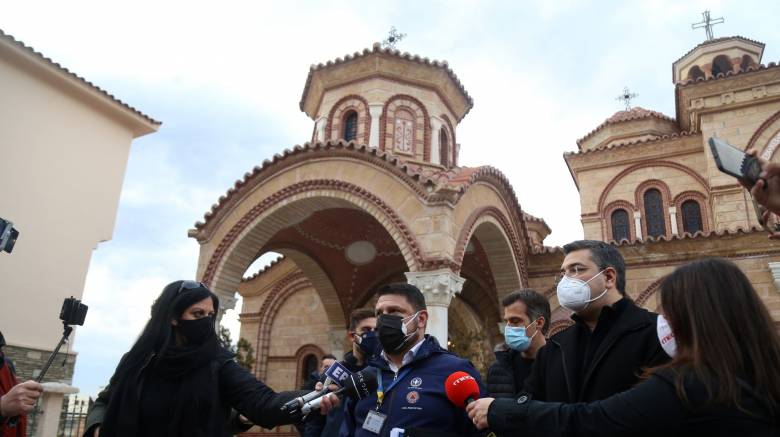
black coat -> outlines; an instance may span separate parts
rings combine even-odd
[[[218,389],[219,395],[217,408],[213,409],[215,413],[210,422],[218,425],[224,432],[217,437],[231,436],[239,431],[245,431],[247,427],[242,427],[237,420],[236,411],[245,416],[255,424],[269,429],[282,424],[288,424],[293,422],[289,415],[280,411],[281,406],[286,402],[305,393],[300,391],[284,392],[276,393],[244,368],[240,367],[231,356],[220,355],[214,358],[212,365],[213,371],[218,374],[216,380],[219,385]],[[112,395],[111,384],[99,394],[88,415],[83,436],[92,437],[95,428],[101,424]],[[139,397],[142,390],[141,386],[137,390]],[[151,360],[151,356],[146,362],[147,366]]]
[[[488,411],[489,428],[499,434],[523,436],[534,435],[549,437],[600,436],[737,436],[744,437],[780,435],[779,417],[771,417],[765,407],[749,385],[743,384],[742,406],[749,414],[731,406],[706,405],[708,395],[704,384],[691,372],[686,375],[684,390],[690,402],[685,404],[678,396],[676,389],[676,374],[667,368],[629,390],[612,396],[604,400],[588,403],[567,404],[530,400],[526,395],[516,399],[498,399],[492,403]]]
[[[495,351],[496,361],[489,367],[486,382],[488,397],[501,398],[516,397],[522,391],[524,382],[530,373],[532,360],[527,360],[522,358],[521,352],[510,349],[504,345],[505,349],[500,349]]]
[[[574,382],[578,380],[579,371],[578,356],[578,346],[579,330],[589,328],[582,323],[578,323],[551,337],[538,353],[530,376],[526,379],[524,389],[534,399],[544,401],[567,402],[589,402],[604,399],[614,394],[627,390],[636,384],[643,368],[655,366],[669,360],[659,343],[656,330],[656,321],[657,315],[637,306],[632,301],[628,301],[595,352],[578,390]]]

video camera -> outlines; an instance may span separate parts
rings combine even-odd
[[[8,253],[11,253],[14,247],[16,241],[19,235],[19,231],[13,227],[13,223],[11,221],[0,218],[0,252],[4,251]]]

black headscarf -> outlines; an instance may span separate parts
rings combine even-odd
[[[217,377],[217,357],[229,354],[221,345],[216,334],[216,325],[200,344],[175,344],[176,329],[170,321],[180,319],[185,310],[193,304],[209,297],[214,301],[215,314],[218,310],[218,298],[205,287],[181,290],[181,281],[176,281],[166,287],[152,308],[152,316],[138,340],[120,362],[110,384],[110,397],[100,432],[103,437],[134,437],[138,435],[138,423],[142,420],[139,415],[143,383],[153,372],[155,377],[165,379],[177,387],[171,418],[167,424],[167,435],[174,437],[192,436],[196,437],[213,435],[211,430],[220,429],[223,424],[212,423],[219,400]]]

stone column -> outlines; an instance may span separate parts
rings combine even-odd
[[[321,117],[315,121],[315,141],[322,142],[326,141],[325,134],[326,127],[327,121],[327,117]]]
[[[430,162],[434,164],[441,164],[440,150],[439,143],[440,131],[442,124],[441,120],[435,117],[431,117],[431,145]]]
[[[636,238],[638,239],[642,239],[643,237],[642,233],[641,220],[641,214],[639,211],[635,211],[634,214],[635,228]]]
[[[670,206],[669,209],[672,235],[679,235],[677,223],[677,211],[675,206]]]
[[[776,291],[780,292],[780,262],[769,262],[768,264],[776,289]]]
[[[461,291],[465,280],[448,269],[420,272],[406,272],[407,282],[418,287],[424,295],[429,316],[426,329],[426,333],[436,337],[442,347],[447,348],[448,336],[448,308],[453,296]]]
[[[380,140],[380,120],[383,108],[383,104],[369,104],[369,112],[371,119],[369,138],[369,147],[374,147],[378,149]]]
[[[79,389],[66,384],[54,382],[47,382],[42,384],[44,389],[40,402],[39,407],[41,414],[37,419],[35,437],[45,437],[56,436],[58,431],[61,412],[64,395],[78,393]]]

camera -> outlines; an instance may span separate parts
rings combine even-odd
[[[71,296],[71,297],[64,300],[59,317],[65,325],[77,325],[82,326],[85,320],[88,308],[88,306],[81,303],[81,301]]]
[[[18,230],[15,229],[12,222],[4,219],[0,218],[0,252],[4,251],[11,254],[19,234]]]

